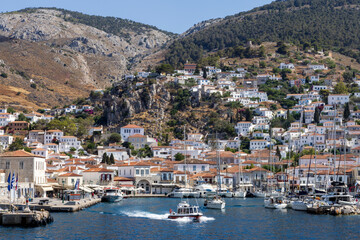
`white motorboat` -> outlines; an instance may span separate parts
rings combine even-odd
[[[233,192],[223,189],[220,189],[218,193],[219,196],[228,198],[232,198],[233,196]]]
[[[345,184],[338,182],[332,182],[332,187],[329,188],[328,194],[321,196],[321,200],[329,204],[330,205],[336,205],[334,204],[343,205],[356,205],[357,203],[354,198],[354,197],[349,194],[347,186]]]
[[[105,188],[104,190],[104,194],[101,199],[102,202],[118,202],[122,200],[123,199],[123,195],[120,189],[119,188],[111,187],[109,188]]]
[[[199,207],[200,206],[195,205],[193,206],[188,203],[189,202],[183,201],[178,204],[176,213],[170,209],[170,213],[168,216],[169,219],[188,218],[192,218],[195,220],[199,220],[203,215],[204,214],[200,212]]]
[[[287,203],[275,203],[274,205],[276,209],[283,209],[287,208]]]
[[[233,195],[233,197],[238,198],[246,198],[246,196],[247,192],[239,189],[240,190],[235,191]]]
[[[168,195],[169,197],[180,198],[196,198],[200,197],[200,192],[196,191],[191,190],[193,189],[187,188],[179,188],[174,190],[170,193]]]
[[[287,205],[288,204],[283,202],[282,197],[270,197],[264,200],[264,204],[265,208],[276,209],[282,209],[286,208]]]
[[[226,204],[226,203],[221,197],[217,196],[214,196],[216,197],[210,199],[206,199],[204,202],[204,206],[207,208],[212,209],[224,209]]]
[[[195,187],[195,191],[199,193],[199,197],[202,198],[204,198],[208,196],[212,196],[216,194],[216,190],[215,190],[214,186],[213,186],[209,184],[203,184],[199,185]]]
[[[291,208],[294,210],[299,211],[307,211],[307,207],[309,203],[307,201],[303,200],[299,200],[297,201],[293,201],[292,204]]]
[[[258,198],[264,198],[268,196],[269,195],[265,192],[261,191],[257,191],[253,193],[254,196]]]

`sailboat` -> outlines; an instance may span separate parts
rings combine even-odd
[[[247,193],[245,189],[244,190],[243,182],[243,178],[241,162],[240,156],[238,154],[239,166],[239,176],[238,181],[239,183],[238,188],[234,193],[234,197],[239,198],[245,198]],[[239,146],[239,153],[240,151],[240,144]]]
[[[217,145],[217,152],[216,150],[218,160],[217,163],[218,167],[217,168],[217,185],[218,183],[217,190],[215,196],[210,196],[209,198],[204,201],[204,205],[206,208],[213,209],[224,209],[226,204],[224,200],[220,197],[219,192],[221,192],[221,186],[220,167],[220,157],[218,147]]]

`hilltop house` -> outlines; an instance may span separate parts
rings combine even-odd
[[[137,134],[144,135],[144,128],[141,127],[133,124],[129,124],[121,128],[120,133],[123,141],[128,141],[128,137]]]

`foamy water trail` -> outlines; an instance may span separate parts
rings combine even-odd
[[[193,219],[191,218],[187,218],[169,219],[168,216],[169,215],[168,213],[164,214],[157,214],[146,212],[138,211],[134,211],[136,212],[121,212],[125,215],[129,217],[144,218],[158,220],[162,220],[173,221],[182,223],[193,222]],[[215,220],[215,218],[211,217],[202,216],[200,219],[200,222],[204,222],[211,221]]]

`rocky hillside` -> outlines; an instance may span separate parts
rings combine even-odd
[[[129,21],[112,18],[116,25],[121,23],[121,27],[111,34],[116,27],[106,29],[110,32],[104,32],[101,24],[109,25],[108,20],[101,21],[96,17],[58,9],[31,9],[17,12],[0,14],[0,34],[1,38],[0,47],[0,71],[5,77],[0,77],[0,85],[24,89],[24,96],[21,94],[13,96],[6,93],[0,100],[0,104],[23,105],[29,100],[28,108],[34,105],[45,107],[67,104],[76,97],[87,96],[91,89],[103,89],[110,86],[113,82],[120,81],[123,74],[127,73],[136,62],[163,47],[168,41],[172,39],[173,35],[150,26]],[[96,18],[97,25],[91,23],[92,18]]]
[[[194,28],[198,31],[191,31],[184,37],[178,39],[171,44],[166,55],[166,61],[172,65],[181,67],[186,61],[197,62],[209,53],[232,47],[244,46],[248,41],[259,42],[276,42],[281,41],[294,43],[300,46],[330,49],[332,49],[355,58],[360,62],[360,54],[358,53],[360,30],[360,0],[279,0],[264,6],[245,12],[214,21],[207,24],[200,24],[201,28]]]

